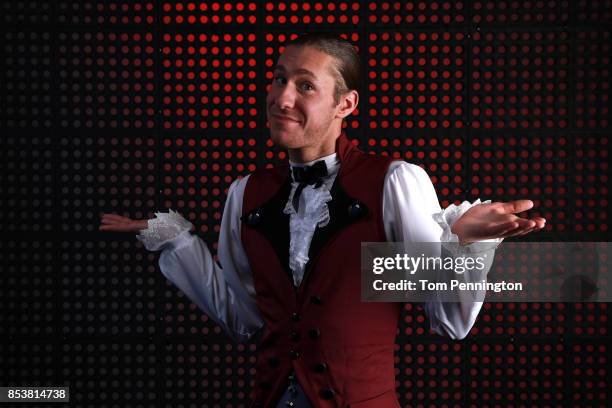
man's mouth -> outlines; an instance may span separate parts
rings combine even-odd
[[[299,123],[300,121],[294,118],[287,116],[275,114],[273,114],[271,115],[274,120],[283,122],[287,122],[292,123],[290,122],[295,122]]]

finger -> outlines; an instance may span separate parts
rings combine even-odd
[[[507,238],[512,237],[516,235],[517,231],[519,231],[519,229],[514,229],[516,230],[509,231],[506,233],[499,236],[501,238]]]
[[[517,220],[516,225],[518,225],[514,228],[510,228],[505,231],[498,236],[499,237],[506,238],[520,233],[526,230],[534,227],[534,224],[526,224]]]
[[[107,225],[101,226],[99,228],[100,231],[121,232],[125,232],[128,231],[125,226],[124,224],[115,224],[111,225]]]
[[[536,223],[537,228],[542,228],[544,227],[546,223],[546,219],[545,219],[541,217],[537,217],[533,219]]]
[[[510,231],[508,232],[504,238],[508,238],[511,237],[524,235],[538,229],[536,226],[532,226],[534,227],[529,227],[517,228],[516,230]]]
[[[102,219],[113,220],[124,222],[131,219],[125,217],[115,214],[104,214],[102,218]]]
[[[101,222],[101,224],[110,225],[121,224],[125,224],[125,222],[123,221],[111,219],[102,219]]]
[[[534,204],[531,200],[515,200],[508,202],[503,202],[501,206],[503,213],[507,214],[516,213],[520,213],[528,210],[532,208]]]
[[[519,224],[519,228],[523,229],[528,228],[532,228],[537,226],[537,222],[531,219],[517,217],[513,220]]]
[[[520,228],[518,223],[513,221],[511,222],[502,224],[500,229],[496,226],[497,230],[489,230],[490,234],[484,237],[479,237],[479,240],[503,238],[509,233],[517,230]]]
[[[516,235],[516,236],[520,236],[528,234],[539,229],[540,228],[534,227],[532,228],[526,229],[526,230],[517,234]]]
[[[522,218],[514,217],[513,216],[513,220],[499,225],[489,230],[493,238],[498,237],[505,237],[509,234],[513,234],[518,233],[526,229],[533,228],[537,225],[534,221]]]
[[[510,238],[512,237],[524,235],[525,232],[529,232],[532,230],[530,229],[520,229],[522,230],[518,230],[507,235],[505,238]]]
[[[491,226],[488,227],[487,231],[490,235],[492,237],[506,233],[508,231],[513,230],[520,227],[520,224],[514,220],[512,221],[505,222],[497,225]]]
[[[131,220],[131,218],[123,216],[116,214],[104,214],[103,217],[104,218],[119,220],[123,221],[127,220]]]

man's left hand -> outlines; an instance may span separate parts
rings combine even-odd
[[[498,202],[486,204],[479,204],[474,206],[464,213],[452,226],[451,231],[458,235],[460,243],[463,245],[473,242],[487,239],[504,238],[515,236],[524,235],[536,230],[540,230],[545,226],[546,220],[541,217],[536,217],[531,219],[518,217],[516,214],[526,211],[532,208],[534,204],[531,200],[516,200],[508,202]]]

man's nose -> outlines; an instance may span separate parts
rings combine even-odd
[[[288,84],[281,89],[277,97],[276,103],[280,109],[289,109],[293,108],[295,101],[295,91],[292,85]]]

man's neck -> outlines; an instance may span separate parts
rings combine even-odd
[[[336,153],[336,145],[339,135],[330,142],[328,142],[323,145],[308,148],[288,149],[289,160],[294,163],[297,164],[301,163],[302,164],[313,162],[317,160],[330,155]]]
[[[325,161],[328,167],[333,164],[337,161],[337,156],[336,152],[334,152],[330,154],[325,156],[320,157],[314,160],[302,163],[298,162],[294,162],[290,158],[289,163],[292,167],[296,167],[309,166],[321,160]]]
[[[340,166],[340,162],[338,156],[336,152],[332,153],[332,154],[318,158],[312,161],[304,163],[296,163],[289,159],[289,163],[292,168],[297,167],[310,166],[317,162],[321,160],[325,161],[328,176],[327,177],[335,175],[338,171]],[[293,178],[293,172],[292,175]]]

